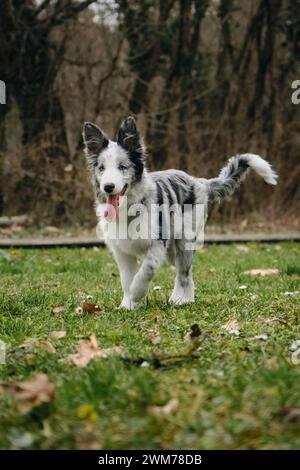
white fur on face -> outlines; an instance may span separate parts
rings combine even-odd
[[[108,147],[102,151],[99,157],[97,167],[95,170],[95,175],[100,185],[101,192],[105,193],[104,188],[106,184],[114,184],[115,188],[112,194],[116,194],[122,192],[126,184],[129,185],[132,175],[132,165],[125,150],[116,143],[110,141]]]

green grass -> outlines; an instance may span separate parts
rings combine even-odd
[[[12,448],[23,446],[39,449],[96,447],[130,449],[138,448],[159,449],[177,448],[181,449],[300,448],[299,422],[288,419],[286,409],[300,407],[300,365],[292,365],[290,347],[294,340],[300,340],[300,296],[283,296],[284,291],[299,291],[300,246],[295,244],[283,243],[278,245],[248,244],[248,251],[239,251],[238,245],[206,247],[197,253],[194,269],[196,289],[196,304],[183,307],[170,307],[167,303],[174,279],[174,271],[168,266],[163,266],[153,284],[162,286],[160,291],[151,289],[147,302],[134,312],[116,310],[121,298],[118,273],[112,257],[107,250],[80,249],[20,250],[0,251],[0,338],[7,343],[7,362],[0,366],[0,380],[14,383],[28,378],[37,372],[45,372],[56,388],[54,399],[24,415],[20,414],[12,397],[5,394],[0,395],[0,448]],[[165,354],[176,354],[185,348],[185,335],[194,322],[207,334],[197,355],[165,368],[142,367],[124,362],[120,357],[93,360],[84,368],[79,368],[65,361],[69,354],[75,352],[79,341],[95,333],[101,346],[108,347],[118,344],[127,350],[127,357],[134,358]],[[52,330],[67,330],[67,337],[52,342],[58,353],[51,354],[41,349],[26,350],[18,348],[21,343],[32,338],[48,339]],[[88,293],[103,310],[103,315],[87,314],[80,316],[74,311]],[[262,278],[244,276],[242,272],[252,268],[278,268],[281,274]],[[153,414],[151,407],[165,405],[172,397],[179,400],[179,408],[167,416]],[[221,326],[234,318],[242,324],[239,337],[228,332]],[[148,330],[155,327],[160,331],[161,343],[153,345]],[[263,325],[257,317],[278,317],[282,320]],[[93,411],[92,416],[80,417],[80,411],[85,404]],[[57,314],[51,313],[52,306],[63,305],[65,310]],[[269,335],[265,341],[253,338],[262,333]],[[22,443],[23,433],[29,433],[29,442]],[[239,289],[244,284],[248,289]]]

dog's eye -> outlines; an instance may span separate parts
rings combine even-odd
[[[118,168],[119,168],[120,171],[124,171],[127,170],[127,167],[121,164],[120,164]]]
[[[102,163],[99,167],[99,171],[102,171],[100,172],[104,171],[104,166]]]

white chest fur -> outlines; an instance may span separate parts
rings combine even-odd
[[[100,219],[97,229],[97,234],[100,238],[104,238],[105,241],[108,247],[112,249],[117,248],[123,252],[129,255],[141,255],[146,253],[149,247],[150,243],[150,239],[144,238],[141,233],[141,238],[138,233],[134,233],[130,234],[124,227],[120,227],[119,223],[109,223],[104,219]]]

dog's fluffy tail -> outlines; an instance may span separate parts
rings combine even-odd
[[[264,179],[267,184],[276,185],[278,176],[272,168],[270,164],[259,156],[254,154],[247,153],[245,154],[235,156],[229,159],[228,163],[221,171],[218,177],[208,180],[209,198],[211,201],[216,200],[220,200],[233,194],[240,184],[245,178],[249,169],[253,169],[256,173]]]

